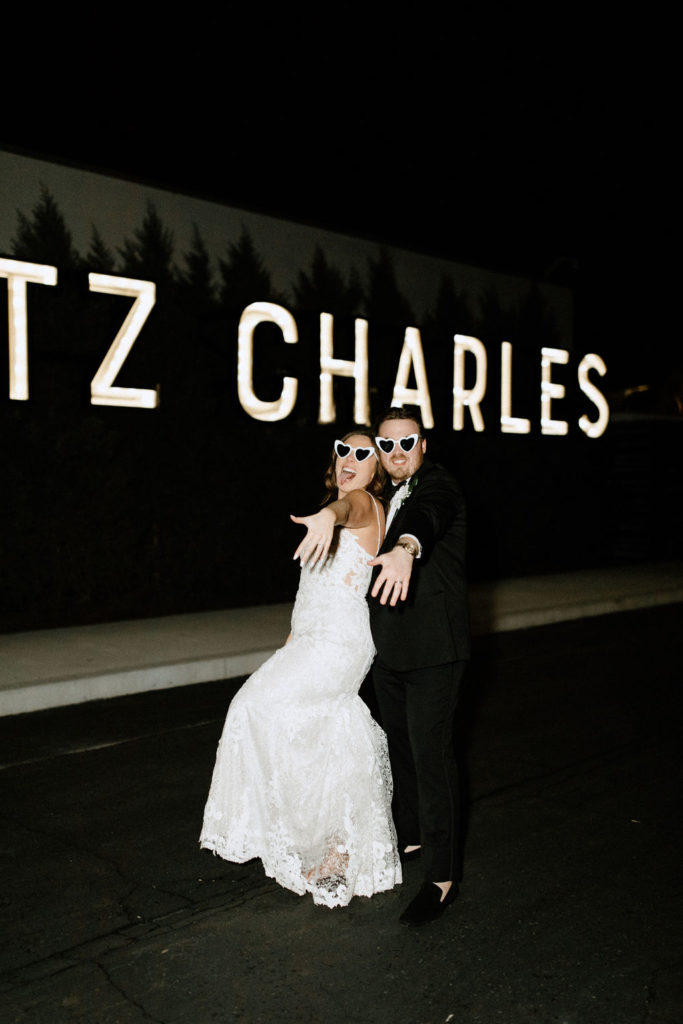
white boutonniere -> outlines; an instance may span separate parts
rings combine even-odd
[[[401,485],[393,494],[391,500],[391,507],[397,512],[410,495],[412,492],[418,481],[417,476],[413,476],[409,481]]]

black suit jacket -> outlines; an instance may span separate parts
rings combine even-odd
[[[381,605],[378,598],[369,597],[371,628],[379,659],[394,670],[403,671],[468,659],[470,651],[468,603],[465,569],[466,513],[463,495],[455,478],[440,465],[425,461],[413,478],[415,486],[396,514],[387,533],[380,553],[390,550],[403,533],[413,534],[422,544],[422,556],[415,560],[406,602],[399,600],[396,606]]]

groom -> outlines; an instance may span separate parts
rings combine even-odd
[[[425,883],[399,918],[405,925],[421,925],[438,918],[456,897],[461,873],[459,839],[459,777],[453,746],[453,720],[466,660],[469,656],[469,633],[465,571],[465,505],[459,485],[446,469],[425,459],[427,444],[418,407],[392,407],[379,418],[376,432],[381,462],[391,480],[385,541],[372,565],[379,567],[369,598],[372,633],[377,653],[373,668],[373,680],[382,723],[387,734],[395,788],[395,810],[399,847],[403,861],[422,858]]]

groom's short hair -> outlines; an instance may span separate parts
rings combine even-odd
[[[375,432],[379,435],[379,428],[384,422],[392,420],[402,420],[407,419],[418,423],[420,439],[425,437],[425,432],[420,407],[416,405],[404,405],[402,406],[392,406],[387,409],[377,418]]]

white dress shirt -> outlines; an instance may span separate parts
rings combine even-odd
[[[394,484],[395,490],[390,500],[388,513],[386,521],[386,532],[388,532],[391,523],[396,513],[406,499],[411,477],[399,484]],[[421,556],[422,547],[418,538],[411,534],[402,532],[401,537],[407,537],[414,541],[418,548],[417,559]]]

